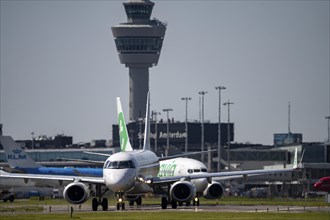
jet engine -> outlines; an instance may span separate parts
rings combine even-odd
[[[64,188],[63,195],[66,200],[70,203],[75,204],[80,204],[84,203],[88,199],[90,195],[90,191],[86,185],[80,182],[75,182],[71,183]]]
[[[211,181],[213,182],[210,184],[208,184],[207,188],[204,190],[203,195],[206,199],[217,199],[221,198],[224,192],[224,189],[222,185],[218,182]]]
[[[196,191],[195,187],[191,182],[185,181],[178,181],[171,186],[170,191],[170,195],[172,199],[178,202],[187,202],[193,200],[196,195]]]

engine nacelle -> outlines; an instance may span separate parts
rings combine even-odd
[[[222,185],[218,182],[216,182],[212,181],[212,183],[208,185],[208,187],[204,190],[203,195],[206,199],[218,199],[222,197],[224,192],[224,189]]]
[[[192,200],[193,200],[196,195],[196,191],[195,187],[191,182],[185,181],[178,181],[171,186],[170,191],[170,195],[172,199],[178,202],[188,202]]]
[[[66,200],[70,203],[75,204],[81,204],[88,200],[88,199],[90,195],[90,191],[86,185],[80,182],[75,182],[71,183],[64,188],[63,195]]]

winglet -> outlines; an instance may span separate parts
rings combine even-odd
[[[144,138],[144,142],[143,149],[146,150],[150,150],[150,93],[149,91],[147,95],[146,112],[145,125]]]
[[[120,141],[120,147],[122,152],[129,151],[133,151],[133,149],[130,143],[127,129],[126,125],[122,108],[121,102],[119,97],[117,97],[116,100],[117,104],[118,120],[119,135]]]
[[[41,167],[41,165],[37,164],[13,139],[11,136],[1,136],[0,134],[0,142],[2,145],[4,149],[5,153],[8,163],[11,168],[34,168]]]

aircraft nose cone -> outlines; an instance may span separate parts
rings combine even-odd
[[[123,192],[127,191],[133,187],[134,185],[135,175],[135,171],[131,169],[114,169],[109,171],[109,175],[106,176],[105,182],[108,188],[109,188],[114,192]]]
[[[319,182],[316,182],[313,187],[314,189],[319,190],[321,185]]]

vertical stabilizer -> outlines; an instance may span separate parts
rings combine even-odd
[[[150,150],[150,92],[148,92],[147,97],[146,112],[145,125],[144,138],[144,142],[143,149],[146,150]]]
[[[299,149],[295,148],[295,151],[293,165],[293,169],[299,168],[298,167],[298,150]]]
[[[11,136],[0,136],[0,141],[4,149],[5,153],[8,163],[11,168],[34,168],[41,167],[41,165],[37,164],[20,146],[20,145],[15,142]]]
[[[120,147],[122,152],[129,151],[133,151],[133,149],[130,143],[126,125],[122,108],[121,102],[119,97],[116,98],[117,103],[118,121],[119,135],[120,143]]]

